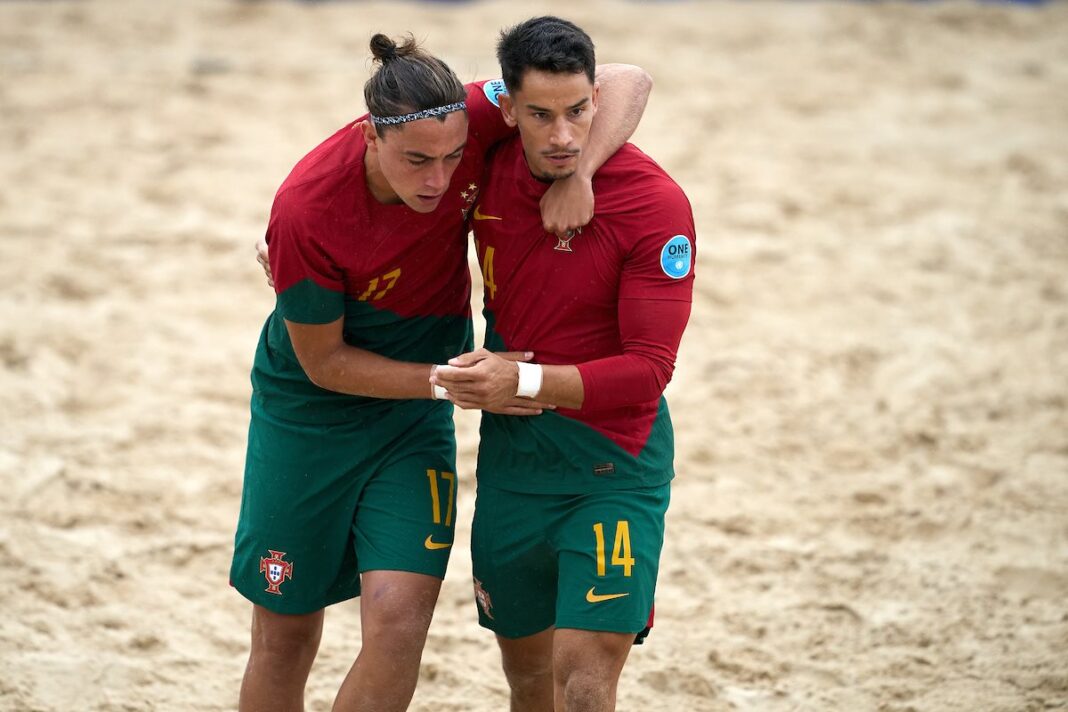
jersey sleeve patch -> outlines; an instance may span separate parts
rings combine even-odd
[[[499,96],[509,94],[503,79],[496,79],[487,81],[483,85],[483,90],[486,97],[493,105],[499,107]]]
[[[692,264],[692,248],[689,238],[684,235],[676,235],[667,241],[661,251],[660,260],[662,270],[669,277],[673,279],[682,279],[689,274]]]

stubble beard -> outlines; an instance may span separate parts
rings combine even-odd
[[[566,179],[572,176],[576,172],[576,168],[565,172],[544,172],[536,176],[541,180],[551,182]]]

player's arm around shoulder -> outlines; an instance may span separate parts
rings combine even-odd
[[[642,68],[627,64],[603,64],[596,67],[595,79],[598,95],[597,109],[592,121],[589,138],[576,171],[571,177],[555,181],[543,197],[540,204],[544,229],[561,237],[588,224],[595,213],[595,197],[592,187],[592,179],[597,170],[630,139],[640,122],[653,86],[652,76]]]

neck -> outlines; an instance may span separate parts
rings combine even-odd
[[[365,178],[367,186],[373,197],[379,202],[385,204],[396,204],[402,202],[399,196],[392,188],[382,173],[377,152],[366,150],[364,156]]]

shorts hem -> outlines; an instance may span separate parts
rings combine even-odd
[[[413,565],[396,564],[382,565],[370,564],[366,566],[359,566],[358,571],[361,575],[368,572],[377,571],[390,571],[420,574],[436,578],[440,580],[444,580],[446,573],[445,571],[439,572],[431,572],[424,569],[420,569]]]
[[[505,632],[496,629],[491,624],[484,621],[480,618],[479,625],[483,628],[489,630],[499,637],[512,640],[529,637],[550,629],[554,627],[552,623],[539,627],[533,630],[527,631],[523,629],[519,633],[511,631]]]
[[[581,486],[555,485],[532,486],[528,484],[529,473],[525,472],[514,476],[501,477],[496,473],[492,476],[484,475],[480,477],[476,471],[476,486],[510,493],[528,495],[572,496],[622,491],[653,490],[670,484],[676,476],[673,472],[666,477],[640,478],[583,483]]]
[[[638,634],[646,628],[647,618],[639,624],[627,625],[614,620],[593,620],[585,619],[580,621],[558,620],[555,626],[558,629],[572,629],[596,632],[607,632],[625,634]]]
[[[262,607],[274,613],[285,615],[304,615],[322,610],[332,605],[360,597],[359,591],[338,596],[329,597],[319,605],[308,602],[303,603],[291,603],[282,597],[272,597],[268,599],[260,595],[264,591],[258,590],[256,595],[249,595],[243,587],[237,584],[232,584],[234,589],[244,598],[251,603]]]

